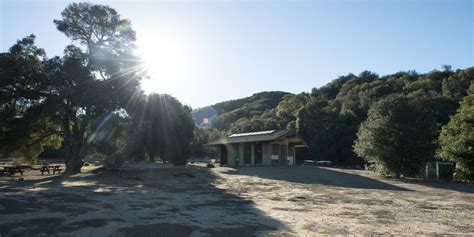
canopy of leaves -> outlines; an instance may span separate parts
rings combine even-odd
[[[191,145],[191,152],[192,156],[197,157],[213,157],[217,155],[217,150],[213,147],[204,146],[204,144],[217,139],[222,136],[221,132],[218,130],[214,128],[210,127],[196,127],[195,126],[193,139]]]
[[[35,35],[31,35],[19,41],[10,48],[9,52],[0,54],[0,101],[1,105],[0,110],[0,149],[0,156],[7,157],[21,158],[26,161],[31,162],[43,151],[45,147],[57,147],[60,145],[59,126],[51,120],[50,113],[53,113],[44,105],[49,90],[48,75],[42,62],[45,55],[44,50],[36,47],[34,43],[35,39]]]
[[[305,106],[308,101],[310,97],[304,93],[293,95],[286,95],[281,102],[277,105],[276,110],[276,116],[279,127],[285,128],[294,129],[296,125],[295,123],[298,115],[299,110]]]
[[[367,119],[369,109],[380,100],[391,95],[405,95],[422,99],[439,127],[449,122],[449,116],[453,114],[458,107],[458,103],[466,93],[470,84],[474,79],[474,68],[452,71],[450,67],[445,66],[442,71],[434,70],[425,74],[420,74],[413,71],[401,72],[381,77],[371,71],[364,71],[358,75],[350,74],[342,76],[320,88],[314,88],[309,95],[305,94],[285,94],[281,97],[276,96],[278,103],[261,103],[261,96],[266,96],[274,92],[265,92],[268,94],[256,94],[241,100],[227,101],[193,111],[193,114],[198,125],[217,128],[226,134],[262,130],[296,128],[310,146],[307,159],[330,160],[340,164],[362,164],[366,162],[353,152],[353,146],[360,124]],[[201,124],[204,118],[210,118],[209,124]],[[435,147],[431,147],[428,151],[432,153]]]
[[[426,74],[419,74],[413,71],[401,72],[381,77],[371,72],[366,71],[357,76],[352,74],[340,77],[327,85],[312,91],[310,100],[297,116],[296,126],[299,132],[305,139],[310,147],[310,158],[320,160],[326,159],[345,164],[359,164],[363,162],[353,151],[352,145],[355,139],[358,128],[367,117],[368,112],[374,103],[385,97],[392,95],[408,95],[419,98],[425,99],[424,105],[428,108],[439,126],[447,123],[451,114],[457,109],[457,102],[462,98],[463,92],[469,88],[464,81],[474,81],[473,68],[453,72],[449,70],[440,71],[435,70]],[[450,80],[450,87],[442,85]],[[433,152],[434,147],[429,150]]]
[[[131,133],[133,134],[129,140],[131,144],[129,144],[130,155],[134,156],[135,160],[139,160],[144,159],[145,154],[153,161],[158,157],[163,161],[169,161],[177,165],[183,165],[190,156],[191,147],[190,146],[193,138],[194,124],[191,113],[191,108],[187,106],[183,106],[177,99],[168,95],[152,94],[145,97],[135,108],[131,113],[131,116],[133,121]]]
[[[110,114],[133,105],[135,98],[141,94],[139,84],[143,73],[140,66],[140,61],[133,55],[135,34],[131,27],[130,21],[121,18],[115,10],[107,6],[88,3],[82,3],[72,3],[61,13],[62,19],[53,21],[59,30],[72,39],[73,44],[66,47],[64,59],[54,58],[46,63],[54,73],[53,86],[55,93],[50,96],[49,103],[58,110],[57,117],[62,126],[65,152],[67,159],[67,172],[72,173],[79,172],[82,161],[90,147],[87,142],[98,124],[107,119]]]
[[[424,105],[424,101],[415,97],[399,96],[388,96],[375,104],[369,111],[367,120],[362,123],[357,134],[357,139],[354,146],[354,150],[359,156],[364,158],[370,163],[375,164],[379,172],[398,176],[403,175],[409,176],[416,175],[420,173],[426,161],[433,155],[431,151],[437,134],[437,127],[436,122],[428,107]]]
[[[192,112],[197,125],[206,126],[212,126],[220,130],[227,131],[231,128],[232,124],[240,119],[246,119],[251,120],[255,118],[267,115],[270,113],[274,113],[273,109],[282,101],[283,97],[290,93],[276,91],[274,92],[261,92],[246,98],[222,102],[211,106],[201,108]],[[204,117],[209,119],[209,124],[203,124]]]
[[[441,158],[449,161],[456,162],[456,168],[463,173],[474,178],[474,83],[472,83],[469,93],[462,101],[460,107],[455,115],[452,116],[448,124],[443,127],[439,139],[440,148],[437,155]]]

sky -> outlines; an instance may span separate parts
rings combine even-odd
[[[383,0],[373,1],[354,0],[336,1],[285,1],[281,0],[239,1],[146,1],[148,0],[90,1],[88,2],[108,5],[116,9],[122,17],[131,20],[133,29],[137,32],[138,53],[145,59],[151,79],[143,81],[142,88],[149,93],[154,92],[171,94],[187,105],[197,108],[226,100],[242,98],[258,92],[276,90],[297,93],[310,91],[313,87],[320,87],[342,75],[368,70],[384,75],[401,71],[414,70],[424,73],[448,64],[454,69],[474,66],[474,1]],[[32,33],[37,36],[37,45],[45,49],[49,57],[60,55],[70,40],[56,29],[53,20],[61,18],[60,12],[72,1],[54,0],[0,0],[0,51],[5,52],[19,39]]]

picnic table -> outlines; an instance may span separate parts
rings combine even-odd
[[[41,173],[42,176],[46,171],[48,174],[52,174],[49,172],[52,171],[54,175],[57,172],[59,174],[61,173],[61,169],[62,170],[60,165],[55,165],[51,166],[43,166],[39,168],[39,170]]]
[[[304,160],[304,164],[307,165],[312,166],[316,165],[316,162],[312,160]]]
[[[7,173],[10,175],[8,176],[12,176],[16,173],[20,173],[22,177],[23,175],[23,171],[24,173],[23,167],[17,166],[13,166],[15,167],[5,167],[1,170],[0,171],[0,172],[3,177],[3,174]]]
[[[320,161],[308,160],[304,160],[304,164],[310,166],[323,166],[330,167],[334,166],[334,163],[331,161],[325,161],[327,160]]]
[[[332,161],[328,161],[324,160],[325,161],[317,161],[317,165],[319,166],[323,166],[330,167],[334,166],[334,163]]]

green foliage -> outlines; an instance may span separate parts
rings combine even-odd
[[[230,132],[228,133],[242,133],[254,131],[275,130],[280,128],[278,121],[272,118],[267,118],[255,117],[251,119],[243,118],[242,118],[231,124],[231,126],[228,131]]]
[[[456,114],[452,116],[448,124],[443,127],[439,139],[440,148],[437,154],[440,158],[454,162],[456,162],[456,169],[462,173],[474,178],[474,83],[471,83],[471,86],[469,90],[468,95],[464,97]]]
[[[58,112],[57,119],[61,121],[65,153],[67,160],[66,165],[67,173],[75,173],[80,171],[82,160],[92,146],[88,143],[93,136],[99,122],[107,118],[110,114],[133,105],[133,100],[139,92],[139,83],[142,75],[139,69],[139,61],[133,54],[135,35],[128,20],[121,19],[119,14],[113,9],[107,6],[87,3],[72,3],[61,13],[62,19],[53,21],[59,30],[72,39],[73,43],[66,48],[64,59],[54,58],[46,62],[53,73],[52,78],[52,86],[55,93],[51,95],[48,101]]]
[[[340,77],[332,82],[318,89],[313,89],[308,103],[301,110],[296,121],[297,130],[309,144],[309,149],[313,159],[321,160],[325,159],[345,164],[359,164],[364,162],[352,152],[352,146],[359,126],[362,121],[366,120],[369,109],[379,100],[390,95],[409,95],[423,100],[424,108],[429,109],[438,126],[446,124],[457,107],[458,96],[447,96],[449,87],[442,85],[447,81],[456,78],[463,78],[462,81],[474,81],[473,68],[453,72],[449,70],[439,71],[435,70],[426,74],[419,74],[413,71],[401,72],[379,78],[376,74],[366,71],[357,76],[352,74]],[[460,92],[466,87],[464,83],[453,83],[449,91],[456,91]],[[428,151],[432,153],[435,147],[431,147]]]
[[[399,177],[400,175],[411,176],[419,174],[426,161],[432,156],[432,149],[437,133],[437,127],[436,122],[429,109],[422,100],[415,97],[399,96],[395,95],[386,97],[378,102],[370,109],[367,120],[362,123],[357,134],[357,139],[354,146],[354,151],[361,157],[365,158],[369,163],[373,163],[378,167],[380,172],[392,175]]]
[[[452,98],[458,101],[460,101],[463,97],[467,95],[467,91],[470,85],[474,78],[474,67],[463,70],[459,70],[454,74],[450,76],[447,80],[443,80],[442,85],[442,94],[447,97]]]
[[[273,112],[272,110],[278,105],[284,96],[290,93],[275,91],[277,92],[261,92],[245,98],[218,103],[209,107],[206,107],[192,111],[197,125],[211,126],[223,131],[229,131],[233,123],[240,119],[246,119],[250,120],[253,118],[264,117]],[[202,124],[203,118],[209,118],[211,123],[208,125]]]
[[[95,128],[90,134],[87,139],[86,146],[87,146],[88,154],[91,158],[96,158],[100,157],[108,159],[108,162],[116,166],[120,166],[124,161],[125,159],[124,155],[127,142],[127,133],[130,127],[130,118],[119,112],[112,112],[104,117],[93,122],[91,127]]]
[[[286,94],[278,99],[279,95],[274,97],[278,103],[262,105],[262,95],[265,99],[271,92],[264,94],[258,94],[244,99],[219,103],[215,105],[193,111],[197,124],[205,117],[209,118],[211,122],[205,126],[216,128],[225,133],[235,133],[261,130],[295,128],[303,137],[309,145],[309,154],[312,159],[323,160],[330,160],[342,165],[347,164],[363,164],[365,161],[353,152],[353,146],[361,122],[367,119],[369,109],[381,99],[391,95],[405,95],[417,98],[423,102],[424,109],[428,110],[438,127],[448,123],[450,115],[454,113],[458,107],[458,102],[466,92],[469,83],[474,80],[474,68],[452,71],[449,66],[445,66],[442,71],[434,70],[425,74],[419,74],[414,71],[401,72],[381,77],[371,71],[365,71],[357,75],[351,74],[343,76],[320,88],[314,88],[309,95],[303,94]],[[436,147],[432,146],[425,152],[432,153]]]
[[[142,99],[131,112],[133,139],[129,139],[132,144],[129,144],[130,154],[134,156],[135,160],[142,160],[147,154],[152,162],[158,156],[165,162],[169,161],[176,165],[183,165],[189,157],[191,152],[191,143],[193,138],[194,124],[191,113],[190,107],[184,106],[176,99],[170,95],[150,94]]]
[[[329,160],[339,164],[360,164],[363,162],[356,157],[350,148],[355,138],[355,132],[359,123],[358,118],[352,113],[341,113],[332,109],[328,101],[323,100],[316,98],[312,98],[304,108],[299,111],[297,123],[297,130],[309,145],[309,152],[313,160]]]
[[[9,52],[0,54],[0,75],[2,75],[0,81],[0,101],[2,105],[0,109],[0,156],[21,159],[24,161],[31,162],[47,147],[58,147],[60,144],[59,131],[59,126],[52,120],[44,103],[46,99],[48,85],[40,82],[47,81],[47,75],[42,61],[45,55],[44,50],[36,47],[34,43],[35,39],[35,35],[31,35],[19,41],[10,48]]]
[[[214,147],[210,147],[202,146],[205,144],[209,142],[217,139],[222,136],[222,133],[218,130],[214,128],[204,127],[196,127],[195,126],[193,139],[191,145],[191,155],[195,157],[214,157],[218,154],[217,153],[216,149]]]
[[[277,105],[276,110],[276,116],[277,120],[276,122],[280,124],[280,127],[294,129],[295,127],[295,122],[297,118],[298,113],[301,108],[304,107],[309,99],[309,95],[303,93],[295,95],[286,95],[281,102]]]

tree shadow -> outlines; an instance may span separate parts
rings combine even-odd
[[[474,193],[474,184],[464,183],[460,183],[445,181],[438,181],[418,180],[402,180],[403,182],[413,184],[421,185],[426,186],[432,188],[442,189],[460,192],[467,193]]]
[[[286,181],[290,182],[306,184],[316,184],[348,188],[373,189],[401,191],[413,191],[408,189],[400,187],[377,180],[354,173],[340,171],[336,169],[318,167],[297,166],[293,167],[240,167],[235,169],[235,171],[228,171],[223,173],[229,174],[257,176],[261,178]]]
[[[65,234],[79,235],[136,236],[188,236],[192,234],[216,236],[251,236],[286,229],[283,223],[266,215],[256,207],[254,202],[213,186],[216,177],[209,169],[191,168],[173,168],[171,169],[139,170],[128,170],[120,172],[107,172],[84,176],[80,175],[68,177],[58,176],[20,182],[13,180],[0,187],[1,201],[3,208],[0,214],[0,236],[60,235]]]

